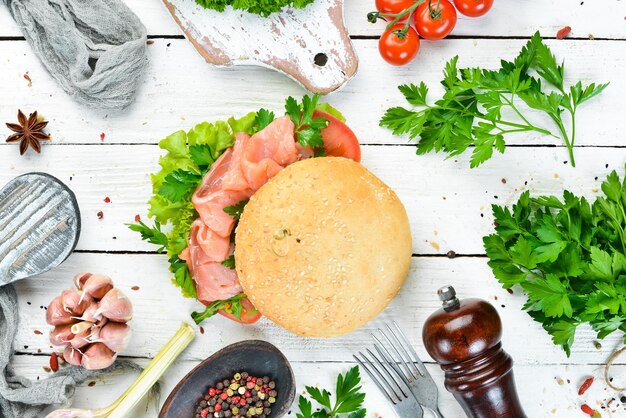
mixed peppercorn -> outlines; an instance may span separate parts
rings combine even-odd
[[[225,379],[216,383],[207,390],[206,394],[199,402],[196,408],[195,418],[207,418],[211,417],[220,418],[268,418],[272,412],[271,407],[276,401],[277,394],[276,385],[268,376],[260,377],[254,377],[245,372],[235,373],[231,380]]]

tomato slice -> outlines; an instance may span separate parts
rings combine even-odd
[[[252,324],[258,321],[262,316],[262,315],[252,304],[248,298],[243,298],[240,302],[243,308],[243,311],[240,318],[238,318],[233,314],[221,309],[217,312],[227,318],[238,323],[245,324]]]
[[[327,156],[336,156],[348,158],[358,162],[361,162],[361,152],[360,145],[356,136],[352,130],[344,123],[335,117],[325,112],[315,110],[313,118],[324,117],[329,121],[329,125],[325,128],[321,132],[324,143],[324,146]]]

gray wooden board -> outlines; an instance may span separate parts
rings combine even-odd
[[[6,284],[16,280],[33,276],[47,271],[63,262],[71,253],[77,244],[80,232],[80,214],[76,199],[72,191],[55,177],[42,173],[29,173],[17,177],[8,183],[0,192],[0,281]]]

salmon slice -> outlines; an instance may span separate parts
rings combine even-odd
[[[235,143],[232,149],[232,154],[228,171],[224,175],[222,182],[222,186],[223,190],[232,191],[244,191],[250,188],[241,167],[241,162],[244,149],[248,144],[251,137],[246,133],[237,133],[235,136]]]
[[[288,116],[284,116],[275,120],[265,128],[254,135],[247,141],[244,144],[242,155],[241,168],[250,188],[256,191],[283,168],[299,159],[299,154],[296,146],[294,134],[295,126]]]
[[[306,149],[296,147],[294,134],[295,126],[288,116],[279,118],[251,137],[244,133],[236,133],[234,146],[226,150],[213,165],[192,197],[192,202],[200,217],[192,223],[187,249],[178,256],[186,261],[196,285],[198,299],[206,304],[216,300],[228,299],[242,291],[236,271],[220,264],[235,250],[229,239],[236,221],[224,211],[225,207],[234,205],[248,198],[257,190],[286,166],[300,159],[302,155],[306,155]]]
[[[200,255],[202,259],[201,262],[221,262],[228,258],[231,249],[230,236],[222,237],[212,230],[200,219],[196,219],[192,224],[190,232],[190,244],[199,247],[204,254]]]
[[[242,288],[238,280],[237,275],[235,270],[224,266],[219,263],[207,263],[199,266],[195,272],[194,277],[196,284],[198,300],[204,304],[208,304],[216,300],[223,300],[228,299],[242,292]]]

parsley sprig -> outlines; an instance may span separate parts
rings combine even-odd
[[[305,389],[309,396],[319,404],[321,407],[314,411],[312,402],[305,397],[300,395],[298,405],[300,412],[296,414],[296,418],[364,418],[366,414],[366,409],[362,408],[365,395],[361,390],[360,382],[361,380],[358,365],[348,371],[345,375],[339,374],[337,380],[335,398],[334,403],[331,399],[331,393],[325,389],[321,390],[315,387],[306,386]]]
[[[506,289],[519,284],[529,299],[523,308],[552,335],[554,343],[561,346],[569,357],[577,326],[589,322],[600,340],[616,330],[626,331],[626,181],[621,181],[614,170],[602,184],[603,197],[599,197],[591,204],[583,197],[578,197],[568,191],[563,192],[563,200],[551,195],[532,199],[526,190],[512,209],[493,205],[496,233],[482,238],[494,275]]]
[[[574,148],[576,129],[576,113],[581,104],[601,93],[609,84],[591,84],[584,86],[580,81],[566,88],[564,81],[564,64],[557,63],[556,58],[537,32],[522,49],[518,56],[512,61],[501,60],[501,67],[496,71],[478,68],[457,68],[458,56],[454,57],[446,64],[442,84],[445,90],[444,96],[433,104],[427,103],[428,88],[425,83],[402,85],[398,87],[408,103],[418,110],[395,107],[388,109],[380,121],[380,125],[389,128],[395,136],[408,134],[411,139],[419,138],[417,153],[444,152],[453,157],[465,152],[469,147],[473,147],[470,163],[471,168],[476,167],[492,157],[494,149],[501,153],[505,151],[505,135],[520,132],[534,132],[562,139],[568,150],[571,164],[575,167]],[[548,115],[557,129],[538,126],[523,112],[529,108],[541,111]],[[570,128],[565,127],[568,117],[570,121]]]
[[[285,106],[286,113],[296,126],[296,137],[299,144],[304,147],[309,147],[314,150],[319,151],[323,151],[324,144],[321,131],[328,126],[329,122],[326,118],[322,117],[315,118],[314,115],[320,95],[316,94],[311,97],[307,95],[304,96],[300,105],[291,95],[286,101]],[[315,156],[320,156],[318,151]]]

